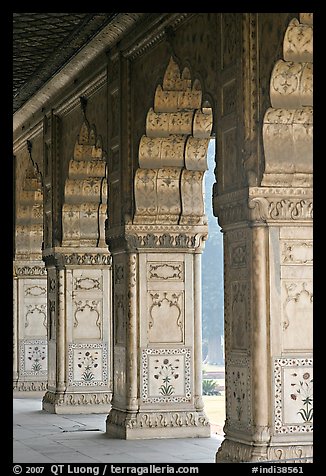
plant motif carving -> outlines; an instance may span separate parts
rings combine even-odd
[[[107,346],[105,343],[93,344],[74,344],[69,344],[68,359],[68,380],[70,385],[75,386],[108,386],[107,354]]]

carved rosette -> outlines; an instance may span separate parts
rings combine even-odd
[[[263,139],[265,159],[265,168],[263,176],[262,185],[312,187],[313,119],[313,33],[312,16],[304,13],[300,18],[300,22],[296,19],[292,19],[287,29],[283,44],[283,51],[284,59],[280,59],[275,65],[272,74],[270,84],[270,98],[272,107],[267,110],[264,118],[263,129]]]
[[[139,166],[135,175],[135,197],[136,207],[134,219],[134,224],[204,224],[204,210],[202,185],[204,173],[207,168],[206,157],[209,140],[211,134],[213,117],[211,107],[201,107],[202,93],[198,80],[192,84],[189,70],[185,68],[181,74],[175,61],[171,58],[163,80],[163,84],[157,87],[154,102],[154,107],[149,110],[146,121],[146,134],[141,138],[139,146]]]
[[[102,147],[101,137],[97,137],[95,126],[90,126],[85,116],[75,145],[73,157],[69,162],[68,177],[65,183],[65,197],[62,212],[63,237],[62,246],[105,246],[104,239],[104,224],[106,216],[107,187],[106,168],[106,163]]]

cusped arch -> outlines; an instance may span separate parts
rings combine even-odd
[[[312,183],[313,124],[313,31],[312,14],[301,13],[299,20],[295,18],[291,20],[286,31],[283,44],[283,58],[276,62],[273,70],[270,83],[270,98],[272,107],[267,110],[264,118],[263,129],[263,137],[265,160],[265,168],[262,181],[262,186],[297,186],[310,187]]]
[[[16,216],[15,239],[15,251],[17,259],[40,259],[43,239],[43,192],[41,175],[36,164],[30,161],[27,168],[23,182],[22,188],[18,194],[17,201],[18,203]]]
[[[204,174],[207,169],[206,155],[212,129],[213,116],[211,107],[202,107],[202,90],[198,80],[192,82],[189,68],[185,67],[181,73],[177,62],[171,57],[163,79],[162,85],[157,86],[154,99],[154,106],[148,112],[146,120],[146,133],[140,140],[138,156],[140,165],[135,174],[135,208],[134,223],[173,224],[204,224],[203,180]]]
[[[91,127],[85,116],[74,147],[73,158],[69,161],[68,176],[65,183],[64,196],[64,204],[62,210],[63,246],[98,246],[103,247],[105,242],[104,233],[104,225],[107,208],[107,167],[102,145],[101,137],[97,135],[95,126]]]

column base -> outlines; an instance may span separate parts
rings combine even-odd
[[[45,412],[60,414],[87,414],[96,413],[100,414],[109,412],[111,408],[110,400],[112,395],[111,392],[74,393],[72,392],[57,392],[47,391],[42,402],[42,408]]]
[[[260,461],[273,462],[304,463],[313,463],[313,448],[312,444],[290,444],[258,445],[247,443],[248,444],[225,439],[222,443],[216,454],[216,463],[240,463]]]
[[[13,382],[13,390],[15,391],[30,392],[37,392],[46,391],[47,389],[47,380],[43,381],[26,381],[18,380]]]
[[[145,413],[127,412],[115,409],[112,409],[106,420],[106,432],[109,437],[129,440],[138,439],[169,438],[184,438],[211,437],[211,432],[210,425],[204,412],[189,411],[171,412],[151,412]]]

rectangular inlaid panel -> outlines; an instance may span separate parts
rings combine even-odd
[[[19,363],[20,373],[22,376],[47,377],[47,344],[46,340],[37,339],[39,340],[24,340],[20,341],[19,350],[20,356]]]
[[[68,374],[68,381],[71,386],[106,386],[108,382],[108,378],[107,361],[108,357],[107,350],[107,346],[105,343],[93,344],[83,344],[69,343],[68,360],[69,365]]]
[[[277,358],[274,362],[274,374],[275,404],[274,423],[276,433],[312,432],[313,426],[313,362],[312,358]]]
[[[191,354],[189,348],[161,349],[148,348],[142,350],[142,398],[145,403],[160,403],[169,402],[174,403],[191,401],[191,377],[190,373],[191,365]]]

